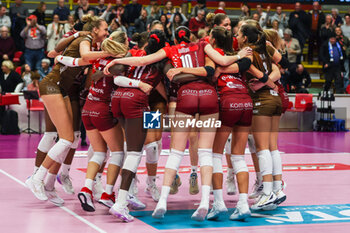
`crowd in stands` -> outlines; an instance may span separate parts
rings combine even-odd
[[[218,9],[210,10],[206,7],[206,0],[198,0],[195,6],[190,9],[186,0],[181,6],[174,6],[172,1],[166,1],[165,6],[160,6],[157,0],[150,0],[149,6],[143,6],[134,0],[125,5],[122,0],[116,0],[114,4],[106,4],[104,0],[99,0],[97,5],[91,6],[88,0],[79,0],[75,10],[71,12],[65,4],[65,0],[58,0],[50,22],[46,22],[46,3],[42,1],[31,15],[28,10],[22,3],[22,0],[15,0],[14,4],[8,9],[3,4],[0,9],[0,61],[2,65],[0,76],[1,92],[12,92],[30,88],[36,88],[39,81],[50,71],[55,62],[46,58],[47,52],[53,49],[65,33],[72,30],[74,23],[79,22],[84,14],[96,15],[106,20],[109,25],[109,33],[116,31],[125,31],[131,41],[133,33],[147,31],[151,23],[158,19],[163,25],[169,44],[173,44],[175,29],[182,25],[188,26],[194,36],[199,39],[208,35],[208,23],[205,16],[210,12],[226,14],[224,1],[218,2]],[[306,92],[311,83],[310,76],[301,64],[304,47],[308,41],[308,53],[304,60],[311,64],[316,60],[323,66],[325,82],[324,89],[329,90],[334,79],[335,93],[344,93],[349,83],[350,29],[350,14],[346,14],[343,18],[335,7],[330,14],[325,14],[321,9],[319,2],[313,2],[312,10],[306,12],[298,1],[293,12],[285,13],[280,5],[273,9],[269,6],[264,6],[260,3],[256,5],[256,11],[253,12],[247,4],[242,3],[240,16],[232,16],[231,22],[233,30],[237,31],[238,20],[251,18],[259,22],[262,28],[274,28],[284,41],[280,47],[281,53],[289,59],[290,67],[283,71],[282,83],[289,92]],[[22,87],[18,86],[17,83],[23,83]],[[15,68],[23,65],[22,69]],[[20,57],[19,61],[13,59]],[[22,57],[19,51],[23,52]]]

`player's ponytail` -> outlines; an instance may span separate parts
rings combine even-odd
[[[176,39],[178,43],[184,42],[188,43],[192,42],[190,40],[191,32],[188,28],[184,26],[181,26],[177,28],[175,32],[175,39]]]

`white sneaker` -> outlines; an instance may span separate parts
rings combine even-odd
[[[155,183],[153,181],[152,183],[147,185],[145,192],[149,195],[151,195],[152,199],[156,202],[158,202],[160,197],[160,194],[158,189]]]
[[[277,206],[275,203],[277,199],[276,195],[272,192],[271,193],[267,195],[263,193],[259,196],[255,204],[251,206],[251,209],[254,210],[262,210],[260,209],[267,210],[271,210],[276,208]]]
[[[139,179],[138,181],[136,174],[134,178],[135,179],[133,179],[129,189],[129,193],[134,196],[137,196],[138,192],[138,191],[137,183],[139,183]]]
[[[256,180],[254,186],[253,185],[253,190],[251,194],[249,195],[249,199],[254,199],[258,197],[259,197],[262,192],[263,188],[263,184],[262,181],[260,181]]]
[[[44,201],[48,200],[48,197],[46,195],[44,186],[44,182],[42,181],[38,181],[32,178],[34,177],[32,176],[28,178],[27,179],[25,182],[26,185],[31,191],[35,196],[37,198]]]
[[[152,214],[152,217],[158,219],[163,219],[165,214],[167,210],[167,204],[165,200],[161,199],[158,202],[156,207]]]
[[[109,213],[125,222],[132,222],[134,219],[134,217],[129,214],[129,210],[127,206],[120,207],[116,204],[115,204],[109,209]]]
[[[102,180],[102,179],[96,177],[94,180],[93,185],[92,193],[93,193],[94,200],[98,201],[99,200],[101,199],[102,193],[106,192],[105,191],[103,187]]]
[[[95,208],[93,202],[93,195],[91,190],[86,187],[83,187],[80,192],[79,191],[78,197],[81,203],[83,210],[90,212],[94,212],[95,210]]]
[[[201,206],[201,204],[193,214],[191,217],[192,220],[199,221],[204,221],[208,212],[208,207],[204,206]]]
[[[235,195],[237,193],[237,189],[234,175],[232,174],[230,175],[228,175],[226,179],[226,186],[227,194],[230,195]]]
[[[62,186],[64,191],[68,194],[74,194],[74,188],[73,188],[70,176],[68,174],[67,176],[62,174],[63,173],[59,173],[57,176],[57,180]]]
[[[230,220],[243,220],[251,216],[251,214],[248,203],[246,202],[238,202],[236,208],[234,212],[230,217]]]
[[[57,191],[56,193],[55,187],[54,189],[50,191],[45,189],[45,192],[48,198],[48,200],[57,206],[62,206],[64,204],[64,200],[58,196]]]
[[[284,190],[282,189],[276,192],[275,193],[275,194],[277,198],[276,202],[274,203],[277,205],[279,205],[285,201],[287,197],[286,198],[286,194],[282,191]]]
[[[129,193],[127,198],[127,202],[128,202],[131,208],[131,209],[136,210],[141,210],[146,208],[146,205],[140,201],[137,197],[132,195]]]
[[[208,214],[207,217],[208,220],[216,220],[223,216],[224,215],[228,212],[228,209],[226,207],[224,202],[214,202],[212,208]]]

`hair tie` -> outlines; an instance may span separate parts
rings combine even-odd
[[[159,44],[160,42],[160,40],[156,34],[152,34],[151,33],[150,38],[152,38],[156,39]]]
[[[183,38],[182,37],[186,36],[186,32],[184,30],[180,30],[178,33],[179,38]]]

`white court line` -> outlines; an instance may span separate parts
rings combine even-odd
[[[101,233],[107,233],[107,232],[103,230],[94,224],[90,222],[84,218],[80,216],[66,207],[62,206],[58,208],[60,208],[71,215],[92,228]],[[26,184],[15,177],[4,171],[5,170],[0,169],[0,173],[4,174],[5,175],[23,186],[27,188]]]

